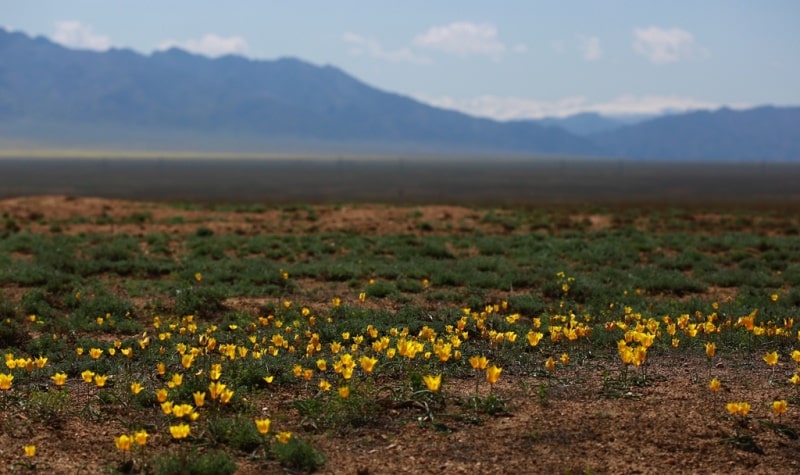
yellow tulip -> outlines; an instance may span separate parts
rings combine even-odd
[[[433,392],[437,392],[440,388],[442,376],[440,375],[432,376],[434,375],[427,375],[423,377],[423,381],[426,385],[427,389]]]
[[[210,383],[209,388],[209,394],[212,400],[217,400],[226,389],[226,385],[215,381],[215,382]]]
[[[134,382],[130,384],[130,389],[133,394],[136,395],[143,390],[143,386],[139,383],[138,382]]]
[[[103,350],[98,348],[91,348],[89,352],[90,357],[95,360],[99,359],[103,352]]]
[[[81,376],[85,383],[92,383],[94,379],[95,373],[92,371],[87,369],[81,373]]]
[[[97,387],[104,387],[109,376],[105,375],[95,375],[94,378],[94,382]]]
[[[749,413],[750,409],[750,404],[746,402],[731,402],[726,404],[726,408],[729,413],[733,415],[738,415],[745,416]]]
[[[134,439],[137,444],[141,446],[146,444],[148,439],[149,435],[146,431],[146,430],[143,429],[134,433]]]
[[[373,371],[374,367],[378,360],[376,358],[372,358],[365,355],[360,358],[359,362],[362,368],[365,372],[370,373]]]
[[[721,382],[716,378],[713,378],[709,383],[709,389],[713,392],[718,392],[721,386]]]
[[[191,366],[193,362],[194,356],[188,353],[181,356],[181,364],[185,369],[189,369]]]
[[[230,389],[226,389],[221,393],[220,398],[220,402],[224,404],[225,404],[229,403],[232,398],[233,394],[234,396],[234,391]]]
[[[318,385],[321,390],[324,391],[328,391],[331,389],[331,385],[328,381],[324,380],[321,380]]]
[[[569,356],[567,353],[563,353],[560,358],[562,364],[567,365],[569,362]]]
[[[189,436],[190,430],[190,426],[187,424],[178,424],[169,428],[171,436],[175,439],[183,439]]]
[[[706,354],[709,358],[713,358],[714,357],[716,348],[715,343],[711,342],[709,342],[705,344],[705,350]]]
[[[543,333],[539,332],[535,332],[531,330],[527,334],[527,339],[528,341],[530,346],[534,347],[538,345],[539,341],[544,337]]]
[[[64,373],[57,373],[50,377],[54,382],[56,386],[62,386],[66,383],[67,375]]]
[[[28,457],[34,457],[36,453],[36,446],[34,445],[26,445],[22,448],[24,448],[25,455]]]
[[[198,391],[193,393],[193,398],[196,406],[199,407],[203,407],[206,393],[204,392]]]
[[[281,432],[277,434],[276,433],[276,438],[280,443],[284,444],[288,443],[292,436],[292,432],[284,431],[286,432]]]
[[[267,418],[263,418],[265,419],[255,419],[254,423],[255,422],[258,432],[263,435],[268,433],[270,428],[271,422],[271,420]]]
[[[776,365],[779,358],[777,351],[772,351],[774,352],[768,353],[763,357],[763,359],[769,366],[773,366]]]
[[[125,434],[115,438],[115,444],[117,448],[122,451],[129,451],[133,442],[133,438]]]
[[[486,369],[486,378],[488,382],[492,385],[496,383],[500,376],[502,372],[502,368],[492,365]]]
[[[550,372],[553,372],[555,369],[555,360],[551,357],[550,357],[546,360],[545,364],[545,368]]]
[[[161,403],[165,402],[168,396],[168,391],[166,388],[162,388],[156,391],[157,402]]]
[[[786,412],[787,408],[787,401],[785,400],[777,400],[772,403],[771,407],[773,412],[778,415],[781,415]]]
[[[339,396],[343,399],[347,399],[348,398],[350,394],[350,390],[349,386],[342,386],[338,388],[338,392]]]
[[[469,360],[471,367],[476,370],[485,370],[488,365],[489,360],[484,356],[472,356]]]

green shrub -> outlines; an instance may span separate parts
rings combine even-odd
[[[311,445],[301,439],[292,436],[287,443],[276,443],[272,445],[271,452],[282,465],[289,468],[297,470],[303,470],[310,473],[321,467],[325,462],[325,456]]]
[[[234,474],[237,469],[237,465],[230,455],[222,451],[211,451],[200,454],[195,448],[191,452],[172,453],[164,454],[156,457],[154,463],[156,475],[225,475]]]

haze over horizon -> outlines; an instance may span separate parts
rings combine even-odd
[[[211,2],[174,1],[166,5],[148,0],[131,5],[99,1],[8,1],[0,25],[8,30],[44,37],[71,48],[98,50],[126,47],[145,54],[173,47],[211,57],[233,54],[257,60],[290,56],[314,63],[335,65],[376,88],[407,95],[428,104],[501,120],[566,116],[591,111],[606,115],[653,114],[725,107],[744,108],[765,104],[783,106],[800,104],[800,91],[793,80],[800,74],[800,62],[794,45],[800,44],[800,35],[792,20],[800,17],[800,4],[789,0],[757,3],[714,0],[700,3],[681,1],[659,4],[624,1],[595,2],[581,1],[567,4],[515,1],[504,2],[502,6],[475,1],[439,5],[416,1],[399,4],[363,4],[353,1],[288,3],[231,1],[223,7]]]

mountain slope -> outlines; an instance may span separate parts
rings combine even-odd
[[[667,116],[620,128],[604,133],[593,134],[588,136],[608,154],[618,157],[632,157],[646,159],[734,160],[791,160],[800,159],[800,107],[780,108],[765,106],[748,110],[736,111],[725,108],[714,111],[703,111]]]
[[[359,143],[383,144],[395,149],[406,147],[420,149],[494,151],[554,154],[592,154],[597,149],[588,141],[557,128],[528,123],[503,123],[424,105],[406,97],[381,91],[356,80],[335,67],[319,67],[294,59],[254,61],[232,56],[210,59],[174,49],[145,56],[126,50],[112,50],[101,53],[66,49],[43,38],[31,39],[23,34],[0,31],[0,119],[16,130],[35,130],[40,122],[51,127],[102,124],[106,134],[124,134],[126,127],[143,134],[148,130],[196,131],[207,139],[215,134],[236,136],[242,141],[287,140],[312,140],[346,144]]]

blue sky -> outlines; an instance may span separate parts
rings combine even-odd
[[[696,0],[648,1],[644,0],[484,1],[357,1],[353,0],[225,1],[2,0],[0,26],[36,36],[42,35],[71,47],[101,50],[122,46],[145,54],[174,45],[209,57],[233,52],[256,60],[292,56],[320,65],[333,64],[374,87],[415,97],[432,104],[499,119],[568,115],[588,111],[615,114],[647,113],[727,106],[742,108],[764,104],[800,106],[800,0]]]

